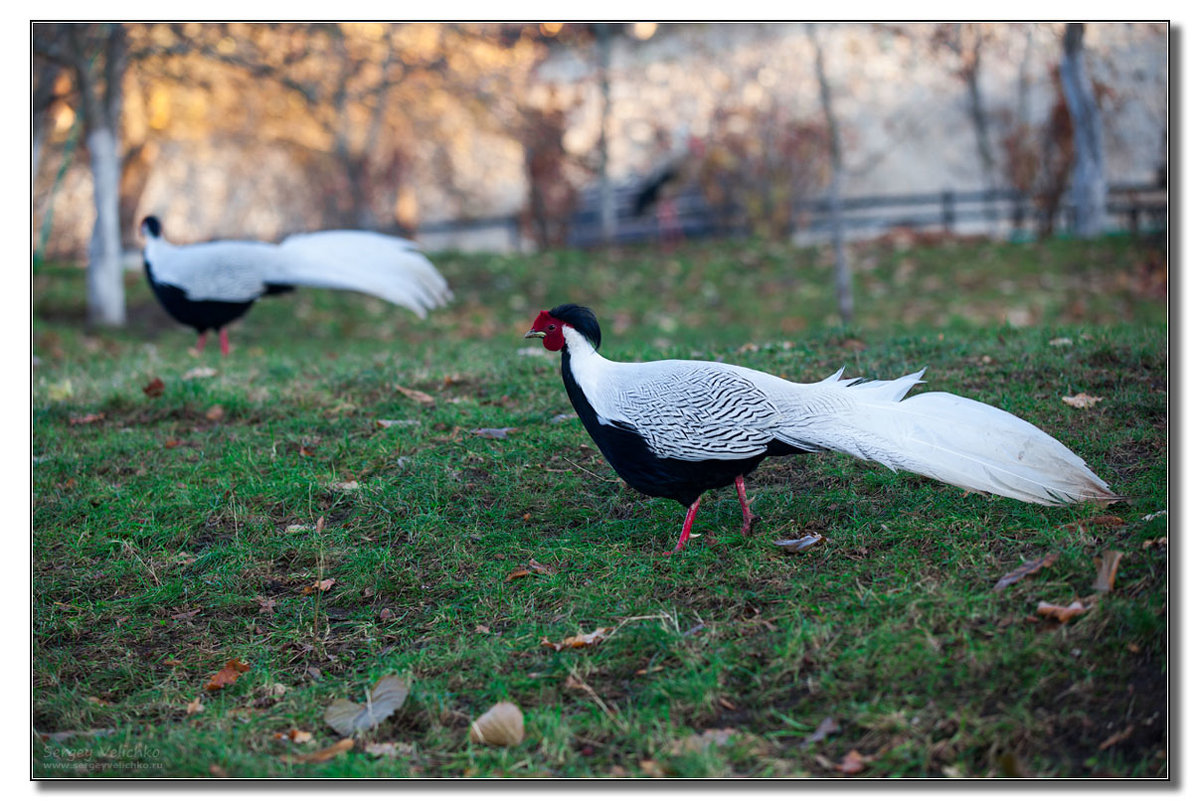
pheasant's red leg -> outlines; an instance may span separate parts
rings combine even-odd
[[[742,535],[748,535],[751,533],[754,522],[760,518],[750,510],[743,476],[737,476],[735,479],[735,485],[743,514]]]
[[[679,553],[684,547],[690,536],[690,532],[701,498],[697,498],[693,504],[688,508],[680,537],[674,549],[666,555],[671,555]]]
[[[207,331],[200,333],[195,347],[197,354],[202,353],[206,344],[207,335]]]
[[[227,357],[229,355],[230,349],[227,330],[222,328],[219,333],[221,353],[223,357]]]

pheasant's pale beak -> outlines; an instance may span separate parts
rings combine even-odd
[[[546,333],[542,331],[538,331],[531,329],[522,338],[540,338],[545,339]]]

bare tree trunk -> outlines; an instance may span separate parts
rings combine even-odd
[[[1067,25],[1063,41],[1063,53],[1060,72],[1062,86],[1074,131],[1074,160],[1071,185],[1071,194],[1075,215],[1075,234],[1081,237],[1092,238],[1101,234],[1104,228],[1106,185],[1101,119],[1097,102],[1084,62],[1083,39],[1085,28],[1080,22]]]
[[[813,25],[808,24],[807,32],[815,51],[815,62],[816,74],[820,89],[821,103],[829,133],[831,170],[832,174],[829,189],[829,201],[833,227],[833,241],[838,309],[842,323],[847,325],[852,321],[853,309],[852,279],[844,239],[844,225],[842,205],[842,187],[844,171],[843,151],[838,122],[832,103],[832,93],[825,67],[823,50]]]
[[[119,213],[119,191],[120,163],[116,135],[108,126],[93,126],[86,136],[93,178],[96,218],[89,246],[87,278],[89,323],[109,326],[123,326],[126,321]]]
[[[93,179],[96,216],[88,251],[87,285],[88,289],[88,319],[91,324],[117,327],[125,325],[126,315],[120,229],[120,161],[118,135],[126,54],[125,31],[120,24],[98,26],[71,33],[82,33],[76,41],[80,45],[75,70],[83,107],[88,149]]]
[[[610,68],[611,56],[611,31],[608,23],[599,23],[596,29],[596,41],[599,66],[599,77],[602,107],[598,145],[598,175],[601,230],[602,241],[606,244],[611,244],[615,238],[616,230],[616,211],[615,196],[609,172],[608,130],[611,116]]]
[[[991,146],[990,134],[980,80],[983,36],[974,26],[966,26],[968,41],[963,41],[963,76],[967,86],[969,101],[969,113],[974,131],[977,149],[983,174],[984,188],[989,191],[996,189],[995,172],[995,160]],[[988,200],[985,206],[985,214],[993,234],[996,219],[992,200]]]

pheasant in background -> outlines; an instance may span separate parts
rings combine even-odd
[[[173,245],[164,239],[160,220],[150,215],[141,222],[145,272],[157,299],[172,318],[198,331],[197,350],[203,350],[209,330],[219,332],[222,356],[230,353],[226,326],[246,313],[259,297],[290,291],[297,286],[358,291],[410,309],[423,319],[429,311],[447,303],[453,296],[444,278],[411,241],[367,231],[331,231],[293,235],[278,244],[250,241],[219,241],[188,245]]]
[[[541,338],[546,349],[562,352],[561,373],[569,398],[586,429],[612,467],[632,488],[651,496],[672,498],[688,509],[674,553],[684,549],[704,490],[735,484],[743,514],[742,533],[749,534],[753,521],[743,480],[765,457],[830,450],[927,476],[952,485],[1050,506],[1086,501],[1107,503],[1120,499],[1071,450],[1030,423],[997,408],[945,392],[927,392],[904,399],[924,371],[891,380],[864,381],[842,378],[842,370],[814,384],[798,384],[763,372],[721,363],[685,360],[620,363],[607,360],[598,353],[601,335],[596,316],[587,308],[568,303],[540,313],[525,336]]]
[[[676,143],[665,160],[656,167],[639,186],[633,201],[633,215],[640,218],[652,208],[656,211],[660,238],[666,243],[675,243],[683,238],[683,230],[679,217],[676,199],[680,192],[697,181],[699,170],[704,153],[703,141],[692,135],[676,132],[674,139]]]

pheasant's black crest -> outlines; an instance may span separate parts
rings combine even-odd
[[[601,340],[601,330],[596,316],[589,308],[570,303],[560,305],[550,310],[549,314],[561,321],[570,325],[586,337],[598,351]]]

